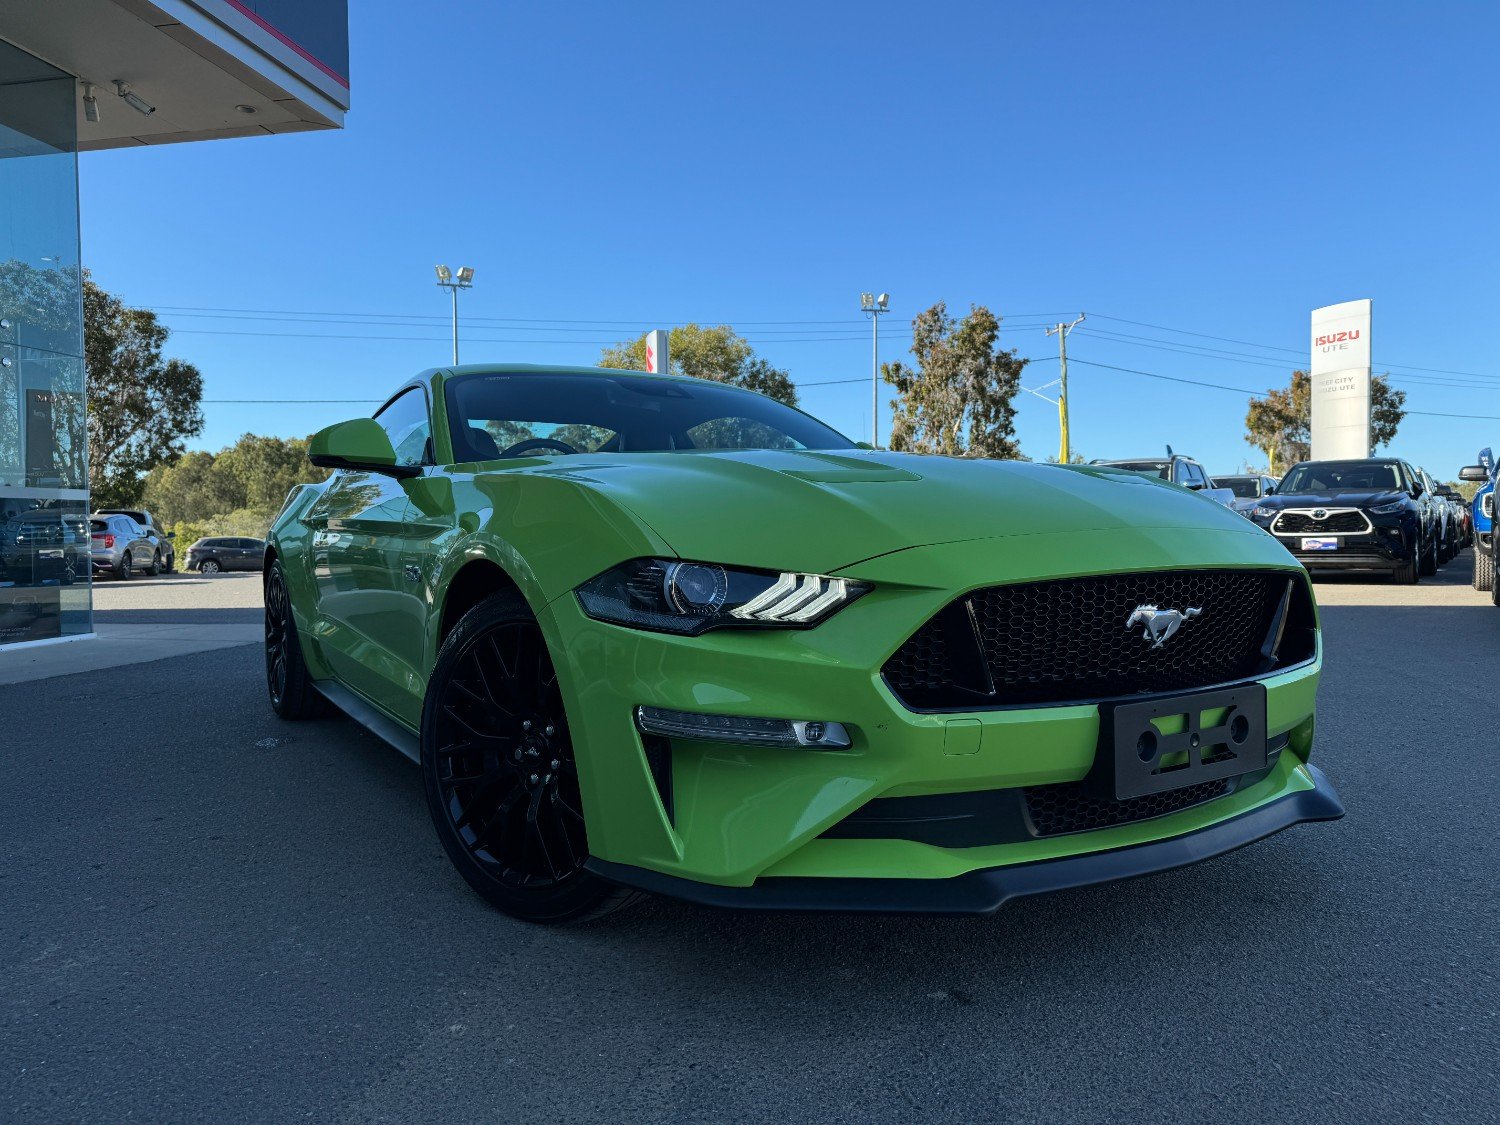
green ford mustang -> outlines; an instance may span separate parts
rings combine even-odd
[[[913,456],[862,449],[811,417],[759,395],[713,383],[626,371],[516,366],[457,366],[416,377],[371,418],[332,425],[312,439],[311,461],[337,470],[326,483],[294,490],[271,533],[266,562],[266,655],[271,704],[286,719],[316,714],[329,700],[419,761],[436,830],[459,872],[494,905],[528,920],[558,922],[594,915],[643,890],[721,906],[989,913],[1011,897],[1163,870],[1227,851],[1298,822],[1338,818],[1343,810],[1327,779],[1310,764],[1321,653],[1316,608],[1305,573],[1272,537],[1223,506],[1166,483],[1111,469]]]

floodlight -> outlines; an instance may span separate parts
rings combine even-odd
[[[466,285],[470,284],[474,275],[474,268],[466,266],[460,266],[457,271],[457,279],[460,284]]]
[[[861,304],[861,308],[867,310],[873,307],[874,297],[871,293],[865,292],[860,294]]]
[[[449,267],[440,264],[435,266],[435,270],[439,284],[447,284],[451,279],[452,275]]]
[[[881,293],[877,299],[878,307],[883,310],[888,309],[889,293]]]
[[[147,117],[155,113],[155,107],[148,103],[132,91],[130,84],[121,80],[113,80],[118,96],[134,109]]]

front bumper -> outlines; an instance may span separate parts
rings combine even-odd
[[[1272,533],[1278,541],[1308,570],[1355,571],[1392,571],[1413,560],[1417,554],[1418,538],[1414,523],[1385,521],[1377,517],[1366,517],[1371,519],[1372,527],[1367,533],[1314,535]],[[1337,548],[1330,550],[1302,550],[1302,540],[1312,537],[1331,538],[1337,540]],[[1255,521],[1268,530],[1270,521]]]
[[[741,909],[820,912],[836,911],[905,914],[992,914],[1012,899],[1159,873],[1225,854],[1297,824],[1341,819],[1345,810],[1330,782],[1315,766],[1304,767],[1313,787],[1284,795],[1223,821],[1179,835],[1123,847],[1013,865],[978,869],[946,879],[768,877],[749,887],[727,887],[694,881],[624,864],[589,859],[587,869],[613,882],[703,905]]]
[[[640,877],[604,864],[722,888],[749,888],[777,878],[947,881],[972,872],[1094,854],[1191,833],[1316,786],[1304,769],[1313,740],[1313,708],[1322,658],[1266,678],[1267,735],[1287,746],[1269,775],[1228,795],[1150,819],[1052,836],[996,839],[981,846],[940,846],[914,839],[849,839],[828,831],[874,800],[1076,783],[1090,772],[1099,740],[1100,709],[1093,703],[951,713],[918,713],[901,706],[880,676],[881,665],[913,632],[961,592],[977,586],[1097,573],[1104,558],[1116,570],[1173,569],[1185,565],[1183,532],[1144,528],[980,541],[906,550],[845,569],[842,575],[872,582],[873,591],[813,630],[721,631],[686,639],[592,621],[568,593],[538,614],[556,662],[579,766],[590,852],[600,871],[627,883]],[[846,751],[787,750],[675,739],[665,746],[639,734],[633,716],[642,704],[676,711],[843,723],[853,743]],[[1286,569],[1291,561],[1274,540],[1247,524],[1243,531],[1203,531],[1190,535],[1191,565]]]

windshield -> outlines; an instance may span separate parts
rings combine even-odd
[[[1167,461],[1144,460],[1140,461],[1106,461],[1096,463],[1102,466],[1116,468],[1157,477],[1164,480],[1171,481],[1171,463]]]
[[[1251,476],[1223,476],[1213,478],[1214,487],[1231,491],[1236,498],[1257,498],[1261,495],[1259,478]]]
[[[722,385],[630,376],[516,373],[458,375],[445,385],[455,461],[487,461],[498,457],[565,453],[769,449],[848,450],[854,443],[811,417],[764,396]]]
[[[1279,494],[1314,492],[1387,491],[1399,490],[1402,486],[1396,464],[1364,461],[1330,461],[1299,464],[1289,471],[1279,487]]]

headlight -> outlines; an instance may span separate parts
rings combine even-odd
[[[1253,510],[1252,515],[1257,518],[1270,519],[1274,517],[1277,513],[1277,509],[1269,506],[1256,506]]]
[[[728,568],[717,564],[661,559],[636,559],[611,569],[581,585],[576,592],[586,614],[598,620],[661,632],[696,635],[714,628],[806,628],[817,624],[870,589],[870,585],[834,577],[792,572],[773,572]]]
[[[1372,514],[1383,515],[1395,514],[1399,512],[1403,509],[1405,501],[1398,500],[1389,503],[1373,507],[1367,510]]]

